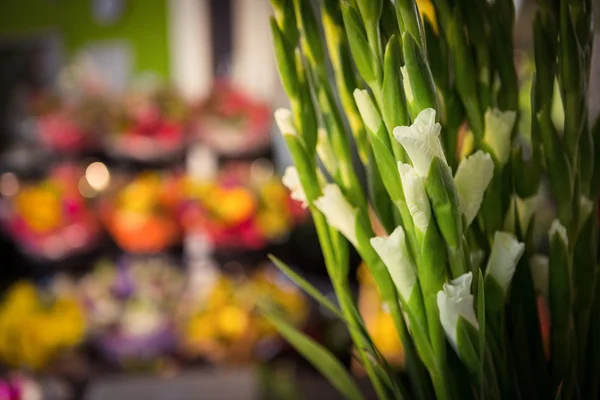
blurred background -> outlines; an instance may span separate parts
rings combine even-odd
[[[308,212],[292,198],[280,179],[290,159],[272,119],[273,109],[287,104],[274,63],[268,21],[271,14],[269,0],[2,0],[0,12],[0,399],[264,399],[337,398],[334,390],[281,340],[256,309],[258,301],[275,301],[297,326],[330,348],[360,377],[361,371],[353,362],[345,327],[311,301],[274,268],[266,255],[275,254],[330,297],[331,290]],[[355,256],[353,282],[369,330],[391,362],[402,369],[402,349],[370,279]],[[518,57],[525,104],[529,104],[531,3],[516,0]],[[423,11],[432,10],[428,1],[418,1]]]

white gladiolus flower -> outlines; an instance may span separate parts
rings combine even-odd
[[[409,165],[399,162],[398,165],[406,201],[407,206],[412,217],[416,228],[423,233],[425,233],[429,224],[431,217],[431,208],[427,194],[423,185],[423,180],[417,173],[414,168]]]
[[[353,245],[357,246],[356,229],[356,211],[346,199],[339,188],[336,184],[327,184],[323,190],[323,195],[314,201],[314,205],[324,214],[329,224],[345,236]]]
[[[442,290],[437,293],[437,302],[439,310],[441,324],[452,346],[458,353],[457,338],[457,324],[460,316],[478,329],[479,327],[473,306],[473,296],[471,293],[472,273],[470,272],[460,276],[449,283],[445,283]]]
[[[283,136],[287,134],[293,135],[298,135],[298,134],[293,122],[293,115],[291,111],[284,108],[280,108],[275,111],[274,116],[276,122]]]
[[[378,132],[381,126],[382,122],[380,115],[371,98],[368,91],[366,90],[355,89],[353,94],[358,109],[365,124],[370,131],[374,133]]]
[[[338,164],[337,160],[330,143],[328,138],[327,131],[323,128],[318,128],[318,135],[316,147],[316,151],[320,159],[328,172],[333,176],[337,172]]]
[[[484,194],[493,176],[494,164],[489,154],[480,150],[462,161],[458,167],[454,179],[457,188],[461,212],[465,215],[468,227],[475,218],[480,208]]]
[[[511,133],[515,123],[516,117],[516,113],[513,111],[509,111],[503,112],[496,108],[486,110],[485,117],[484,116],[485,122],[484,141],[491,149],[495,156],[502,165],[506,164],[510,155],[511,145]]]
[[[524,244],[517,241],[516,237],[510,233],[497,231],[494,236],[491,253],[488,262],[485,275],[493,277],[500,286],[505,294],[509,287],[515,271],[517,264],[525,249]]]
[[[299,176],[297,169],[293,166],[286,167],[286,169],[284,174],[282,178],[282,182],[290,191],[290,197],[295,200],[301,202],[303,208],[307,208],[308,204]]]
[[[518,214],[520,227],[523,233],[527,232],[530,222],[538,207],[539,201],[539,196],[536,195],[523,199],[513,194],[513,198],[510,204],[509,209],[505,219],[504,225],[506,230],[513,232],[515,231],[514,223],[515,213],[515,202]]]
[[[431,162],[434,156],[436,156],[446,163],[447,163],[440,139],[440,134],[441,128],[440,124],[435,122],[435,117],[436,113],[434,109],[429,108],[421,111],[413,123],[410,127],[402,126],[396,127],[393,132],[394,136],[403,146],[410,158],[419,176],[423,177],[427,177]]]
[[[549,260],[547,256],[542,254],[534,254],[530,259],[530,268],[532,276],[534,287],[537,293],[540,293],[546,296],[548,295],[549,285]]]
[[[554,235],[557,234],[560,236],[564,243],[567,248],[568,246],[568,238],[566,228],[562,225],[558,219],[556,219],[552,222],[551,227],[549,233],[550,241]]]
[[[410,257],[406,243],[405,233],[402,227],[398,226],[388,238],[382,237],[374,237],[370,239],[370,243],[381,259],[386,266],[394,283],[404,300],[408,302],[417,280],[414,266],[410,259]]]

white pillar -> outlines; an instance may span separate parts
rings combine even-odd
[[[270,31],[269,19],[272,14],[271,6],[269,0],[232,0],[233,49],[232,60],[232,79],[235,84],[250,94],[268,101],[274,101],[281,92],[279,80],[276,68]]]
[[[209,0],[168,0],[168,16],[169,48],[171,64],[171,76],[173,84],[190,101],[197,100],[207,95],[212,85],[212,51],[211,30],[210,9]]]

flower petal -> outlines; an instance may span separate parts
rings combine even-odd
[[[473,306],[473,296],[470,292],[470,288],[472,281],[472,273],[469,272],[443,285],[443,290],[439,291],[437,295],[437,300],[440,316],[440,321],[448,339],[453,347],[458,353],[457,342],[457,323],[460,316],[478,329],[478,323]]]
[[[440,124],[435,122],[435,110],[429,108],[420,112],[413,124],[409,127],[404,126],[396,127],[393,132],[394,136],[402,145],[408,154],[417,173],[422,177],[427,177],[429,167],[434,156],[438,157],[446,163],[447,162],[439,136],[441,129]]]
[[[356,211],[346,199],[339,188],[336,184],[327,184],[323,190],[323,195],[314,201],[315,206],[324,214],[329,224],[341,233],[355,246],[357,245],[356,228]]]
[[[475,218],[480,208],[484,194],[493,176],[494,164],[489,154],[480,150],[462,161],[457,169],[454,180],[457,188],[460,206],[462,212],[465,216],[468,227]]]
[[[289,134],[294,135],[298,134],[293,122],[293,115],[291,111],[287,109],[283,108],[278,108],[274,114],[275,120],[283,136],[284,135]]]
[[[516,117],[516,111],[509,111],[503,112],[497,108],[487,109],[484,117],[485,121],[484,141],[490,148],[499,162],[503,165],[507,163],[510,154],[511,144],[511,133],[515,123]]]
[[[305,208],[308,206],[308,203],[301,183],[297,169],[293,166],[286,167],[286,169],[284,174],[282,178],[282,182],[290,191],[290,197],[293,199],[302,203],[302,207]]]
[[[377,237],[371,238],[370,243],[388,269],[391,277],[398,290],[406,302],[408,302],[417,280],[414,266],[410,259],[403,228],[399,225],[389,237]]]
[[[506,295],[513,277],[517,264],[525,249],[524,243],[518,242],[515,236],[510,233],[506,232],[497,231],[494,236],[491,253],[488,262],[485,275],[486,279],[489,276],[493,277],[503,290]]]
[[[431,218],[431,208],[427,194],[423,185],[423,180],[417,173],[414,168],[409,165],[399,162],[398,167],[401,178],[407,206],[412,217],[415,227],[424,234],[426,231]]]

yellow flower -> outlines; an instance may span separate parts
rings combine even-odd
[[[242,336],[247,328],[250,321],[248,313],[243,309],[234,305],[227,305],[220,310],[217,315],[216,325],[217,325],[221,335],[227,339],[233,341]]]
[[[261,232],[262,232],[269,238],[277,238],[282,236],[288,232],[291,223],[289,214],[266,209],[260,212],[257,216],[257,224]]]
[[[44,185],[24,188],[18,195],[16,200],[17,208],[19,212],[30,227],[34,230],[40,232],[46,232],[60,225],[63,216],[60,198],[57,192]]]
[[[435,13],[435,9],[431,0],[417,0],[417,4],[421,18],[424,19],[427,17],[431,23],[436,34],[438,30],[437,27],[437,22]]]
[[[224,220],[226,224],[232,225],[236,225],[250,218],[253,214],[257,206],[254,198],[250,192],[244,188],[239,187],[226,190],[224,190],[219,200],[217,211],[220,217]]]

